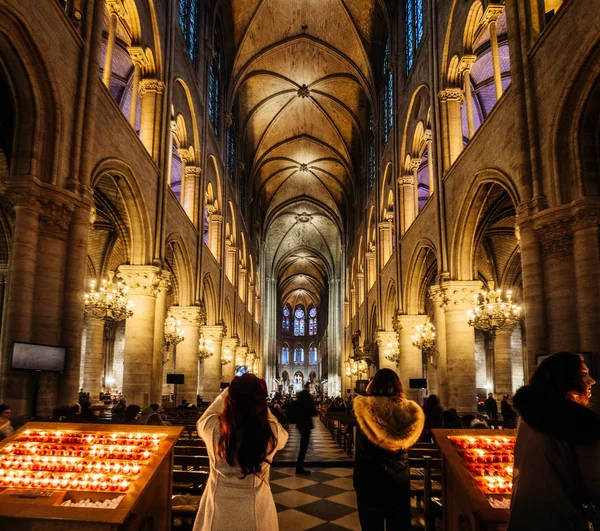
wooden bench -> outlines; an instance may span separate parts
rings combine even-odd
[[[209,470],[173,470],[173,493],[200,495],[202,492],[207,482],[209,474]]]
[[[440,479],[442,468],[441,459],[434,459],[429,456],[425,456],[422,458],[410,458],[409,461],[411,473],[410,485],[411,497],[416,495],[418,505],[421,506],[421,500],[423,500],[423,505],[425,521],[425,531],[431,531],[435,529],[435,522],[436,518],[441,518],[443,508],[441,499],[442,493],[442,487],[441,483],[433,478],[434,474]],[[412,479],[413,470],[419,469],[423,469],[423,479]]]
[[[184,446],[180,445],[174,447],[174,455],[178,455],[183,456],[187,455],[190,456],[208,456],[206,447],[196,446]]]

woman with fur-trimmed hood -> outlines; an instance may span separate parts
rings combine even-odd
[[[425,417],[423,411],[415,402],[405,399],[401,383],[395,372],[389,369],[380,369],[367,387],[366,396],[355,397],[353,413],[358,427],[354,476],[354,486],[357,496],[359,517],[363,531],[384,530],[384,520],[388,531],[410,530],[410,489],[408,449],[416,443],[420,436],[424,426]]]

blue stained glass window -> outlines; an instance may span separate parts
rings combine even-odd
[[[190,58],[195,65],[197,55],[197,0],[180,0],[179,9],[179,22]]]
[[[303,364],[304,362],[304,349],[301,347],[296,347],[294,350],[294,363],[297,364]]]
[[[221,37],[219,28],[217,24],[213,38],[213,50],[214,54],[209,66],[209,88],[208,109],[209,117],[215,136],[218,136],[220,131],[220,96],[221,88],[220,81],[222,61],[221,56]]]
[[[285,334],[289,334],[290,330],[290,311],[288,307],[286,305],[283,310],[283,314],[282,327],[283,331]]]
[[[296,308],[294,315],[294,336],[305,336],[305,316],[304,309],[300,306]]]
[[[283,347],[282,349],[281,358],[281,362],[284,366],[285,365],[289,364],[289,349],[288,347]]]
[[[389,67],[390,55],[390,43],[388,38],[385,48],[382,68],[383,76],[382,94],[383,110],[383,133],[384,143],[387,142],[389,135],[393,125],[393,76]]]
[[[316,319],[317,313],[316,308],[312,307],[309,311],[309,334],[310,336],[318,334],[317,333],[317,317]]]
[[[309,364],[312,365],[316,365],[317,363],[318,352],[316,347],[311,347],[309,350]]]
[[[376,139],[374,129],[374,119],[372,113],[369,120],[369,189],[372,189],[375,181],[376,167]]]
[[[235,134],[234,127],[230,126],[227,130],[227,135],[226,139],[227,147],[227,170],[230,180],[233,180],[235,173],[236,144]]]
[[[414,58],[422,37],[424,29],[423,10],[423,0],[406,0],[405,9],[406,66],[406,76],[409,73],[414,63]]]

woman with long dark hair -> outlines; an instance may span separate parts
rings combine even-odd
[[[235,377],[227,389],[218,396],[198,421],[196,429],[206,445],[210,462],[210,475],[199,509],[194,526],[194,531],[213,531],[226,530],[247,531],[278,530],[277,514],[269,483],[270,464],[275,453],[286,445],[288,434],[269,410],[267,404],[267,390],[265,382],[249,372],[239,377]]]
[[[568,352],[560,352],[548,357],[539,365],[526,386],[520,388],[515,395],[513,404],[520,417],[516,443],[511,510],[508,526],[509,531],[529,530],[534,531],[589,531],[588,520],[593,518],[592,513],[586,514],[583,507],[592,504],[600,508],[600,416],[588,408],[591,395],[591,387],[595,384],[581,355]],[[598,519],[596,514],[594,529],[598,529]]]
[[[359,518],[363,531],[378,531],[384,529],[384,522],[388,531],[411,530],[409,461],[407,449],[417,442],[423,430],[425,419],[423,411],[416,402],[404,398],[403,389],[400,380],[395,372],[389,369],[380,369],[366,388],[366,396],[357,396],[354,401],[354,413],[358,426],[354,475],[354,486],[357,496]]]

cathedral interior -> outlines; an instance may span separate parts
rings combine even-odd
[[[55,406],[76,401],[80,388],[94,399],[102,392],[118,393],[143,407],[175,391],[167,374],[183,374],[178,399],[211,401],[242,366],[264,378],[271,392],[293,393],[309,380],[319,395],[347,397],[384,366],[398,371],[407,396],[417,399],[432,392],[460,412],[476,411],[478,397],[514,393],[545,355],[562,350],[584,353],[592,370],[600,368],[600,96],[600,3],[567,0],[141,0],[0,0],[0,399],[16,412],[49,415]],[[59,347],[65,352],[62,370],[26,370],[14,360],[20,344]]]

